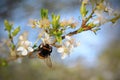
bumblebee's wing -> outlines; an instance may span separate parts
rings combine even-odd
[[[29,58],[37,58],[37,52],[29,52],[28,55]]]
[[[45,58],[45,63],[46,63],[48,67],[52,68],[52,62],[50,56],[47,57],[49,58]]]

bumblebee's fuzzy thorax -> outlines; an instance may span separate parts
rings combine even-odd
[[[46,58],[50,56],[52,51],[52,47],[48,44],[43,44],[43,43],[39,46],[39,50],[38,55],[40,59],[42,59]]]

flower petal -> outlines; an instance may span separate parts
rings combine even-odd
[[[31,47],[29,47],[27,48],[29,52],[32,52],[33,50],[33,48]]]
[[[51,37],[46,33],[45,34],[45,38],[48,39]]]
[[[21,45],[23,46],[25,43],[25,41],[21,41],[20,44]]]
[[[24,49],[21,54],[24,56],[28,54],[28,51],[25,49]]]
[[[71,40],[71,37],[69,36],[65,36],[66,39]]]
[[[64,52],[64,48],[62,47],[61,47],[56,50],[60,53],[63,53]]]
[[[42,38],[41,39],[43,43],[44,44],[45,44],[45,40],[46,39]]]
[[[20,35],[19,38],[19,40],[24,40],[22,35]]]
[[[24,47],[19,47],[18,46],[17,51],[23,51],[24,49]]]
[[[65,46],[68,46],[66,47],[70,46],[70,42],[68,41],[66,41],[65,44]]]
[[[65,53],[63,53],[61,57],[61,59],[65,59],[68,55]]]
[[[27,46],[31,46],[32,44],[30,41],[26,40],[24,44]]]

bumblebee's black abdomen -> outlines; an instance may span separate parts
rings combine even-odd
[[[41,57],[45,57],[45,58],[51,55],[50,54],[49,52],[45,50],[41,50],[39,54]]]

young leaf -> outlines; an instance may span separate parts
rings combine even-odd
[[[44,18],[48,19],[48,10],[46,9],[41,9],[41,18],[44,19]]]
[[[16,36],[20,30],[20,26],[16,28],[12,33],[13,36]]]
[[[54,29],[58,29],[60,24],[59,25],[60,15],[58,15],[52,14],[52,26]]]
[[[12,24],[11,24],[6,20],[4,21],[5,29],[9,32],[10,32],[12,28]]]
[[[60,36],[56,36],[56,38],[57,42],[61,43],[62,39],[62,37]]]
[[[86,9],[86,3],[84,3],[84,0],[81,5],[80,12],[83,18],[84,17],[85,17],[88,12]]]

